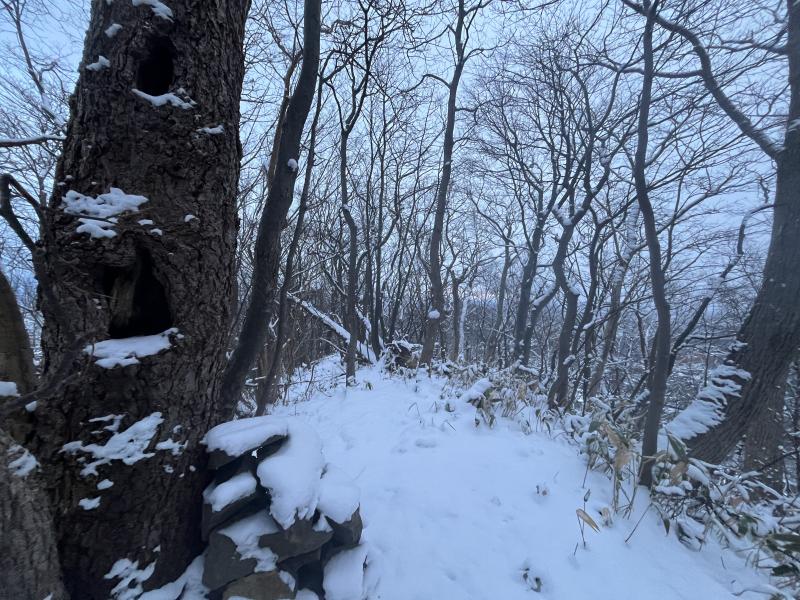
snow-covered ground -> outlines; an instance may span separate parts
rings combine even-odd
[[[748,567],[743,559],[709,541],[699,553],[687,548],[666,531],[653,510],[647,511],[647,494],[639,493],[636,509],[628,520],[615,514],[611,525],[604,524],[600,512],[611,504],[611,482],[601,474],[588,472],[576,448],[561,436],[554,439],[544,432],[524,433],[518,423],[500,418],[491,431],[483,424],[475,427],[475,409],[463,400],[450,400],[455,412],[445,412],[443,394],[450,394],[443,379],[421,377],[406,381],[372,368],[359,371],[357,387],[346,390],[338,387],[312,394],[309,400],[276,407],[275,415],[309,423],[322,437],[326,460],[347,472],[360,487],[368,568],[365,577],[365,598],[388,600],[574,600],[578,599],[619,600],[766,598],[765,577]],[[584,508],[600,527],[599,533],[584,525],[585,546],[575,509]]]

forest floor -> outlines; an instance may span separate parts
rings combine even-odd
[[[535,430],[525,432],[520,419],[498,419],[493,428],[477,423],[475,408],[456,397],[444,377],[403,379],[369,367],[359,371],[357,386],[347,389],[333,383],[338,366],[329,360],[314,376],[331,381],[327,389],[305,390],[304,399],[276,407],[273,414],[310,423],[322,438],[327,461],[349,473],[360,488],[367,558],[365,597],[386,600],[572,600],[576,599],[617,600],[768,598],[767,578],[747,565],[745,559],[721,547],[710,534],[701,551],[692,551],[666,530],[641,488],[629,518],[614,514],[611,523],[604,522],[600,511],[611,506],[612,486],[608,476],[587,470],[585,459],[565,436]],[[582,533],[575,509],[583,509],[599,525],[599,533],[584,524]],[[304,386],[297,383],[289,398]],[[454,412],[444,410],[446,400]]]

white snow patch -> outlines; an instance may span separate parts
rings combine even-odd
[[[171,328],[159,334],[105,340],[86,346],[85,353],[95,357],[97,366],[109,369],[119,366],[124,367],[139,363],[138,358],[155,355],[170,348],[171,344],[169,335],[178,333],[178,328]]]
[[[35,400],[30,402],[25,405],[25,410],[30,413],[35,411],[38,405],[38,401],[35,401]]]
[[[74,441],[63,445],[62,451],[71,454],[81,452],[95,458],[81,470],[81,476],[98,475],[97,467],[110,463],[114,460],[119,460],[127,465],[131,465],[141,460],[154,456],[154,452],[145,452],[156,432],[157,427],[164,421],[160,412],[155,412],[150,415],[138,421],[122,432],[116,433],[103,445],[93,444],[84,445],[82,441]]]
[[[255,477],[250,473],[245,471],[218,485],[211,484],[204,492],[203,496],[206,503],[210,504],[213,512],[217,512],[229,505],[237,501],[250,495],[255,491],[257,484]]]
[[[664,429],[675,437],[684,440],[690,439],[697,435],[704,433],[719,423],[724,417],[727,403],[726,396],[738,396],[741,390],[741,385],[731,378],[735,377],[747,381],[750,377],[749,373],[730,365],[722,364],[710,372],[708,385],[697,393],[696,397],[689,406],[678,414]]]
[[[150,233],[154,235],[162,236],[164,231],[159,228],[153,228],[149,230],[149,234]]]
[[[97,483],[97,489],[102,491],[103,490],[108,489],[113,486],[113,481],[112,481],[108,479],[105,479]]]
[[[204,565],[204,558],[201,554],[193,560],[182,575],[177,579],[157,589],[146,592],[139,596],[138,600],[182,600],[206,600],[211,590],[210,590],[203,585],[202,580]]]
[[[441,315],[439,311],[435,309],[433,309],[428,312],[427,317],[430,320],[436,320],[440,319]]]
[[[262,416],[226,422],[219,425],[208,431],[201,442],[206,445],[208,452],[219,450],[232,457],[237,457],[256,448],[272,437],[288,435],[288,423],[284,420],[276,419],[271,416]]]
[[[86,66],[86,69],[92,71],[99,71],[106,68],[110,68],[110,62],[105,56],[99,55],[97,61],[94,62]]]
[[[104,32],[107,37],[112,38],[122,29],[122,25],[118,23],[112,23]]]
[[[155,447],[156,450],[165,451],[169,451],[175,456],[179,455],[185,448],[189,441],[185,441],[182,443],[178,442],[170,438],[170,439],[165,440],[157,443]]]
[[[298,162],[296,159],[292,158],[288,160],[287,165],[289,169],[293,172],[296,172],[298,169]]]
[[[174,93],[167,93],[156,96],[151,95],[134,88],[132,90],[134,94],[145,100],[146,100],[156,107],[162,107],[168,104],[178,108],[187,109],[191,109],[194,105],[194,101],[186,101],[182,99]]]
[[[284,529],[288,529],[296,519],[310,519],[316,510],[320,494],[320,480],[324,466],[321,440],[312,427],[299,423],[291,423],[288,439],[277,452],[261,461],[257,469],[257,474],[262,486],[270,491],[271,498],[270,513]]]
[[[197,220],[199,218],[192,214],[186,214],[184,218],[184,222],[187,223],[193,220]]]
[[[111,590],[111,597],[115,600],[134,600],[139,599],[143,592],[142,583],[147,580],[151,576],[155,569],[155,561],[143,569],[138,568],[139,563],[126,558],[117,560],[112,567],[109,572],[104,575],[104,579],[120,579],[119,583]]]
[[[232,540],[236,546],[238,552],[243,559],[252,558],[257,561],[255,571],[271,571],[275,569],[277,556],[269,549],[259,547],[258,542],[260,537],[267,534],[278,533],[280,529],[273,519],[265,511],[260,511],[249,517],[241,519],[218,531]]]
[[[37,461],[33,455],[26,449],[20,445],[14,444],[8,448],[7,454],[10,459],[8,463],[8,467],[11,471],[12,475],[25,478],[34,470],[39,466]]]
[[[338,467],[328,464],[325,468],[320,484],[320,490],[318,508],[324,515],[329,517],[335,522],[341,524],[349,520],[359,507],[360,499],[360,491],[350,478]]]
[[[352,549],[342,551],[335,555],[325,566],[323,582],[326,600],[359,600],[364,597],[364,570],[367,553],[366,548],[363,544]]]
[[[142,219],[137,221],[138,225],[144,226],[153,225],[154,221],[150,219]]]
[[[485,393],[491,389],[493,384],[491,382],[488,378],[482,378],[478,380],[468,389],[461,395],[461,399],[467,402],[472,402],[481,399]]]
[[[172,21],[173,13],[171,9],[165,4],[159,0],[132,0],[132,5],[136,7],[144,5],[150,7],[154,15],[166,20]]]
[[[82,217],[78,220],[83,224],[77,227],[78,233],[85,233],[94,238],[111,238],[117,234],[112,228],[118,221],[117,217],[128,212],[137,212],[140,205],[148,201],[145,196],[127,194],[118,188],[111,187],[109,192],[94,197],[81,194],[73,190],[68,191],[63,200],[62,206],[66,214]]]
[[[100,504],[100,497],[95,497],[93,498],[84,498],[79,501],[79,506],[85,510],[92,510],[97,508]]]
[[[15,397],[19,396],[17,385],[15,382],[4,381],[0,381],[0,397]]]
[[[219,135],[224,133],[224,127],[222,123],[218,125],[213,127],[205,127],[197,129],[198,132],[210,135]]]

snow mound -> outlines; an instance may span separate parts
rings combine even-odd
[[[288,439],[276,453],[261,461],[257,469],[257,474],[262,486],[269,490],[271,498],[270,512],[275,519],[284,529],[288,529],[296,519],[311,519],[318,505],[320,494],[320,481],[325,463],[323,457],[321,440],[313,428],[301,423],[291,423],[288,432]]]
[[[272,438],[284,437],[288,435],[289,427],[287,421],[268,416],[262,416],[235,420],[223,423],[209,430],[204,437],[201,443],[205,444],[208,452],[220,451],[231,457],[237,457],[260,447]]]
[[[324,515],[331,518],[336,523],[344,523],[350,519],[359,507],[360,501],[360,490],[345,473],[339,468],[329,464],[325,468],[320,484],[320,490],[318,508]]]
[[[364,597],[364,571],[367,552],[365,545],[337,553],[325,566],[323,583],[326,600],[359,600]]]

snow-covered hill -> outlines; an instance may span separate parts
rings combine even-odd
[[[474,407],[454,398],[444,379],[421,376],[407,381],[372,368],[360,371],[356,388],[335,387],[311,394],[311,399],[277,407],[274,414],[309,423],[322,437],[326,459],[347,472],[360,487],[365,544],[368,550],[364,596],[375,600],[576,600],[633,600],[755,598],[769,597],[766,578],[746,565],[744,559],[720,547],[712,538],[698,553],[687,548],[665,530],[643,491],[639,491],[635,509],[628,520],[616,514],[609,524],[600,513],[611,504],[611,483],[604,475],[586,471],[585,461],[566,437],[539,432],[525,433],[517,421],[499,419],[493,429],[476,424]],[[599,526],[599,533],[579,521],[575,509],[584,509]],[[446,399],[454,413],[444,410]]]

